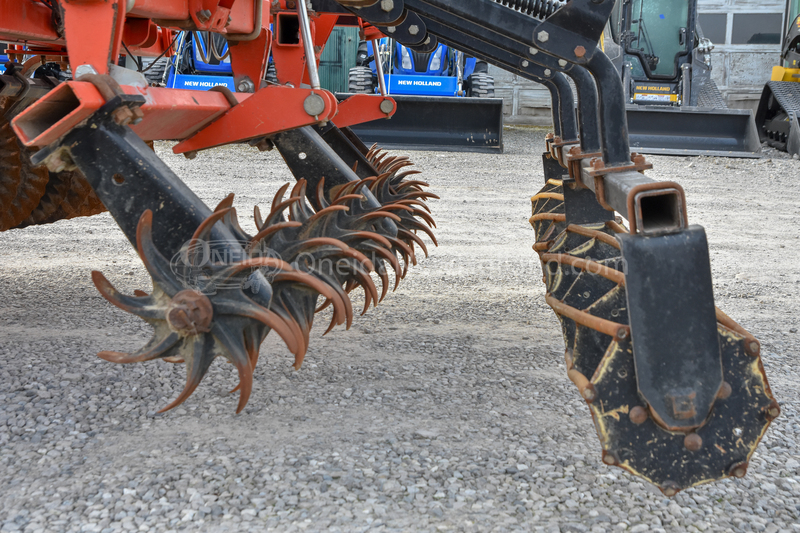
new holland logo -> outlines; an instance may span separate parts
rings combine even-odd
[[[442,81],[435,81],[413,80],[399,80],[398,85],[404,86],[427,87],[442,87]]]

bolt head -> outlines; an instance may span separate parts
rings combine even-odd
[[[562,68],[566,67],[568,63],[566,60],[562,59],[561,58],[558,62],[559,66],[563,67]]]
[[[577,46],[574,50],[574,54],[577,58],[581,58],[585,57],[586,53],[586,51],[585,47],[581,46]]]
[[[698,451],[702,448],[703,442],[701,437],[695,433],[691,433],[685,436],[684,445],[687,450],[694,452]]]
[[[418,34],[420,30],[418,26],[416,25],[411,25],[408,29],[408,33],[415,36],[418,35]]]
[[[718,393],[717,398],[721,400],[725,400],[730,397],[732,393],[732,387],[728,382],[724,381],[723,382]]]
[[[540,42],[547,42],[549,39],[549,33],[545,31],[540,31],[537,35],[537,40]]]
[[[605,453],[603,456],[602,460],[604,464],[611,466],[616,465],[617,461],[615,457],[610,453]]]
[[[386,30],[388,33],[392,34],[396,32],[396,28],[394,27],[387,27]]]
[[[737,464],[730,470],[730,474],[732,477],[741,478],[745,477],[747,470],[747,464]]]
[[[679,492],[679,488],[676,483],[671,481],[667,481],[663,483],[661,489],[663,494],[668,497],[673,497]]]
[[[529,50],[530,55],[536,55],[540,52],[539,51],[538,49],[534,47],[530,47]]]
[[[648,410],[641,406],[634,406],[629,413],[629,417],[632,422],[637,425],[640,425],[647,421],[649,415],[647,411]]]
[[[749,347],[750,355],[756,357],[760,355],[760,344],[757,340],[752,340],[751,342],[750,340],[748,347]]]
[[[390,99],[384,99],[380,104],[379,109],[380,107],[381,112],[388,114],[392,112],[395,108],[395,106],[394,102]]]
[[[778,407],[777,403],[772,403],[767,410],[767,415],[772,419],[776,418],[780,415],[781,411],[779,405]]]
[[[581,394],[584,399],[589,402],[593,402],[597,397],[597,392],[593,385],[590,382],[585,388],[581,390]]]
[[[523,60],[521,64],[523,68],[527,68],[530,64],[529,61],[525,60]]]
[[[547,76],[550,76],[552,73],[553,72],[549,69],[545,69],[544,73],[546,77]]]
[[[316,117],[322,114],[325,110],[325,102],[322,97],[317,94],[311,94],[304,100],[303,107],[305,111],[309,116]]]
[[[394,4],[393,0],[381,0],[381,9],[385,12],[391,12],[394,8]]]

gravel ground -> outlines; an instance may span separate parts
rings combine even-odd
[[[120,367],[94,357],[100,349],[134,350],[148,339],[148,327],[102,300],[90,281],[90,270],[99,269],[123,291],[149,287],[148,277],[136,256],[108,214],[0,234],[0,357],[0,531],[419,531],[799,531],[800,461],[797,374],[800,269],[798,265],[800,214],[800,163],[770,150],[762,160],[653,157],[652,177],[677,180],[687,189],[691,221],[708,229],[718,305],[762,340],[764,364],[783,410],[755,454],[747,477],[690,489],[669,500],[647,484],[603,463],[589,412],[565,374],[559,325],[545,302],[540,268],[532,251],[529,197],[540,188],[544,130],[509,128],[504,156],[418,152],[412,155],[441,200],[432,203],[440,244],[381,306],[356,320],[350,332],[338,329],[325,338],[317,326],[303,370],[290,370],[291,356],[272,334],[263,345],[250,404],[241,415],[234,415],[237,397],[227,393],[236,383],[234,367],[218,362],[190,400],[168,414],[154,414],[183,388],[184,368],[160,362]],[[252,213],[253,204],[268,205],[275,190],[292,177],[278,155],[235,147],[213,150],[187,162],[161,143],[157,152],[210,205],[235,191],[240,214]]]

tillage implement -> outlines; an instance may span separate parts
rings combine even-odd
[[[331,326],[350,326],[355,312],[348,294],[359,287],[365,294],[364,312],[382,300],[435,240],[425,183],[416,179],[409,160],[364,145],[348,126],[394,115],[396,104],[386,93],[354,95],[342,102],[320,86],[316,62],[335,25],[359,26],[364,40],[390,38],[416,52],[431,52],[441,43],[546,86],[552,95],[554,130],[546,142],[542,190],[533,197],[532,223],[550,305],[563,326],[567,371],[594,418],[605,464],[619,466],[656,484],[666,495],[710,480],[744,476],[757,444],[780,409],[769,388],[755,338],[714,306],[707,240],[703,228],[689,224],[684,191],[678,183],[653,181],[644,175],[651,166],[630,148],[620,74],[598,45],[615,3],[607,0],[321,0],[0,0],[0,41],[8,42],[9,63],[0,79],[0,195],[3,230],[109,211],[139,254],[153,281],[153,289],[124,296],[98,271],[92,280],[107,301],[146,320],[155,330],[151,342],[135,353],[101,352],[99,357],[120,364],[161,359],[187,367],[186,387],[165,410],[180,404],[195,390],[217,356],[229,360],[239,373],[239,411],[247,404],[261,343],[273,329],[294,355],[296,369],[303,363],[315,312],[331,307]],[[253,232],[242,229],[230,194],[213,209],[205,205],[153,152],[152,140],[175,140],[173,151],[193,159],[203,149],[243,142],[261,150],[278,150],[298,180],[279,189],[268,208],[255,208]],[[220,87],[206,92],[148,87],[139,57],[169,56],[179,31],[211,32],[226,40],[237,93]],[[278,83],[266,81],[267,58],[272,55]]]

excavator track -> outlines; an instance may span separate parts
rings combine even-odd
[[[800,83],[789,81],[769,81],[764,89],[756,115],[756,121],[762,140],[778,150],[785,151],[793,155],[800,154],[800,105]]]
[[[722,357],[724,381],[712,412],[700,428],[689,432],[666,430],[648,408],[638,392],[630,331],[623,260],[616,234],[627,232],[619,220],[590,225],[566,225],[562,182],[552,179],[532,200],[533,215],[530,220],[536,235],[535,249],[542,262],[548,303],[557,315],[563,331],[567,373],[589,406],[602,447],[602,460],[606,465],[618,466],[655,484],[669,497],[681,490],[724,477],[744,477],[751,456],[772,420],[779,415],[780,409],[772,394],[761,362],[759,345],[755,338],[721,311],[717,310],[717,330]]]

